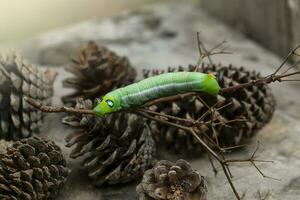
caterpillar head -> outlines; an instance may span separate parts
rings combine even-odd
[[[98,104],[96,106],[93,110],[96,114],[98,116],[104,116],[106,114],[119,110],[119,102],[114,97],[110,96],[104,96],[103,98],[99,98],[98,100]]]

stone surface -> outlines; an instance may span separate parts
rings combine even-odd
[[[286,55],[289,51],[290,48],[294,48],[300,41],[300,34],[299,36],[300,26],[299,22],[300,16],[300,0],[229,0],[225,1],[219,0],[201,0],[203,8],[218,18],[236,27],[248,36],[256,40],[270,50],[282,56]]]
[[[201,31],[203,42],[209,46],[213,46],[225,38],[228,42],[230,51],[235,53],[231,55],[220,55],[212,57],[214,61],[226,64],[242,65],[249,69],[259,70],[263,75],[271,72],[280,64],[282,59],[267,51],[252,41],[231,30],[220,22],[213,19],[198,8],[194,8],[190,5],[179,3],[163,4],[155,5],[130,13],[126,13],[104,20],[96,20],[87,22],[71,27],[49,33],[26,43],[23,47],[23,54],[33,62],[45,65],[65,65],[76,48],[88,40],[95,40],[100,44],[105,45],[119,53],[129,57],[132,63],[141,72],[142,67],[151,68],[164,68],[171,65],[185,65],[196,62],[197,56],[196,31]],[[240,194],[246,193],[245,199],[258,199],[258,192],[264,195],[269,191],[269,195],[265,200],[281,199],[290,200],[299,199],[300,193],[300,135],[300,102],[299,83],[288,84],[282,83],[274,83],[272,87],[277,100],[278,108],[272,121],[256,136],[262,146],[258,153],[260,159],[274,160],[274,163],[264,163],[258,164],[263,172],[270,176],[281,179],[281,181],[263,179],[253,167],[246,164],[237,164],[232,167],[234,182]],[[85,173],[80,168],[80,160],[69,160],[69,166],[73,170],[67,183],[58,200],[81,200],[108,199],[113,200],[136,199],[135,190],[135,183],[115,187],[109,186],[98,189],[90,185]],[[234,199],[233,194],[222,172],[215,178],[207,158],[203,157],[192,161],[192,165],[204,175],[208,181],[208,199],[213,200],[221,199],[228,200]],[[60,123],[63,114],[49,114],[46,118],[46,122],[43,128],[44,135],[53,139],[60,145],[67,157],[70,150],[64,146],[64,138],[71,130]],[[61,105],[60,96],[70,91],[62,87],[62,79],[69,75],[61,68],[57,68],[60,73],[55,83],[55,92],[54,105]],[[233,154],[232,157],[245,157],[251,154],[257,145],[254,139],[247,149]],[[172,155],[170,159],[175,160]]]

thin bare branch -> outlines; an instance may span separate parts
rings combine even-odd
[[[299,82],[300,80],[300,79],[288,79],[284,80],[281,80],[281,82]]]
[[[24,99],[25,101],[34,107],[42,111],[42,112],[55,113],[61,113],[84,114],[88,114],[95,115],[95,113],[91,110],[77,109],[69,107],[61,106],[56,107],[54,106],[48,106],[44,105],[39,101],[37,101],[31,98],[25,96]]]
[[[300,48],[300,44],[297,46],[291,51],[289,53],[285,58],[283,62],[281,64],[275,71],[273,74],[274,75],[276,75],[280,70],[287,62],[291,57],[291,56],[295,55],[299,55],[295,53],[297,52],[296,51]]]
[[[287,73],[289,71],[294,68],[299,64],[300,64],[300,61],[297,62],[291,66],[287,68],[284,72],[281,73],[282,75]]]
[[[256,163],[261,162],[268,163],[272,163],[275,161],[263,160],[257,160],[255,159],[255,155],[256,155],[260,147],[260,144],[258,144],[258,145],[254,151],[249,159],[229,159],[225,160],[225,163],[229,164],[230,163],[243,162],[247,162],[251,163],[259,173],[264,178],[272,179],[275,180],[280,181],[280,179],[279,179],[265,175],[261,170],[256,164]]]
[[[244,144],[242,145],[237,145],[228,147],[222,148],[225,152],[229,152],[234,149],[241,148],[243,148],[247,146],[248,145]]]
[[[229,183],[231,188],[233,191],[235,195],[238,200],[241,200],[241,198],[236,189],[232,181],[232,176],[230,176],[230,175],[224,164],[221,164],[221,166],[226,177]]]
[[[218,173],[218,171],[215,166],[213,161],[209,153],[207,155],[212,168],[215,176],[216,177]]]
[[[199,57],[196,64],[195,68],[195,72],[196,70],[197,72],[203,60],[206,58],[209,60],[210,64],[213,64],[213,62],[211,58],[212,55],[223,54],[230,54],[233,52],[226,51],[226,47],[221,48],[226,42],[225,40],[222,41],[215,46],[209,50],[207,50],[207,49],[203,43],[200,38],[200,32],[197,32],[197,41],[198,47]],[[215,50],[220,48],[221,49],[217,51],[215,51]]]

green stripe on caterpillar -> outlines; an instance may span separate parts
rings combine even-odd
[[[214,75],[197,72],[173,72],[171,73],[167,73],[148,78],[136,83],[120,88],[108,93],[100,99],[97,105],[93,110],[97,116],[101,116],[105,115],[105,114],[121,110],[126,109],[137,107],[142,105],[149,101],[163,97],[190,92],[202,92],[210,94],[215,95],[219,93],[220,87]]]

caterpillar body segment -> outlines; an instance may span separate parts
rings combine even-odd
[[[167,73],[148,78],[141,81],[113,91],[106,94],[99,103],[94,109],[94,111],[97,115],[101,116],[105,114],[123,109],[133,108],[139,106],[140,106],[149,101],[159,98],[189,92],[204,92],[209,94],[214,95],[218,94],[220,87],[214,76],[215,75],[196,72],[173,72],[171,73]]]

